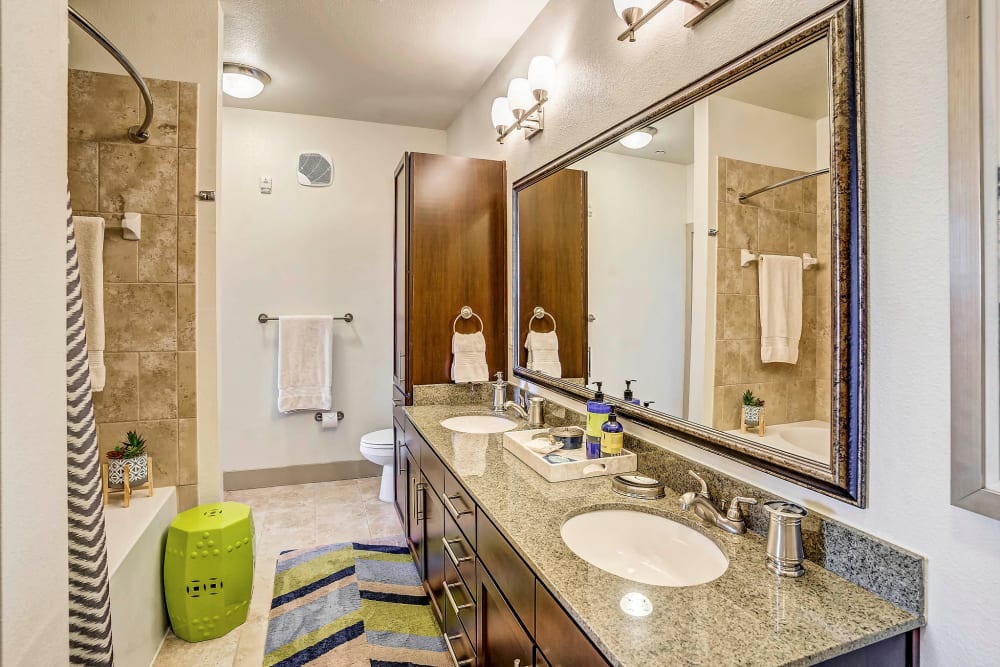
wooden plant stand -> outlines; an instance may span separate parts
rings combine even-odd
[[[759,414],[758,419],[758,424],[755,426],[748,425],[746,421],[746,415],[745,411],[741,409],[741,432],[746,433],[750,431],[756,431],[758,436],[763,437],[766,431],[765,416],[766,412],[762,410]]]
[[[108,466],[107,462],[102,463],[101,468],[102,471],[103,501],[106,506],[109,502],[109,496],[112,494],[123,494],[123,507],[127,509],[130,505],[130,499],[133,491],[137,490],[148,489],[148,496],[152,497],[154,493],[154,470],[152,457],[147,455],[147,480],[145,484],[133,488],[130,482],[130,464],[124,463],[123,484],[123,489],[110,489],[108,478]]]

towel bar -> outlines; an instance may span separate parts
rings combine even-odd
[[[260,313],[257,318],[258,323],[264,324],[270,321],[276,321],[280,318],[276,317],[271,317],[264,313]],[[334,317],[333,319],[336,321],[344,321],[349,323],[354,320],[354,316],[350,313],[346,313],[343,317]]]
[[[752,262],[759,261],[763,258],[764,254],[758,254],[746,249],[742,249],[740,258],[742,267],[747,267]],[[803,264],[803,271],[809,270],[818,265],[818,260],[809,253],[803,253],[801,256]]]

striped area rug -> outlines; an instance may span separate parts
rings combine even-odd
[[[274,591],[267,633],[264,666],[398,667],[405,666],[448,667],[449,660],[445,645],[407,547],[400,537],[329,545],[282,553],[277,560]]]

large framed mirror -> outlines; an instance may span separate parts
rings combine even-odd
[[[865,504],[866,427],[865,176],[860,15],[854,2],[844,0],[514,183],[514,375],[581,400],[593,397],[597,381],[620,415],[861,507]]]

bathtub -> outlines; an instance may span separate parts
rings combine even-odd
[[[754,432],[743,433],[737,428],[726,432],[765,446],[824,464],[829,464],[831,451],[829,423],[817,420],[804,421],[774,425],[768,425],[764,437],[759,436]]]

